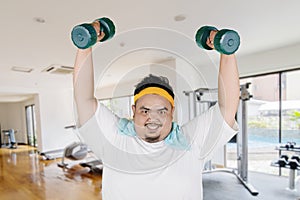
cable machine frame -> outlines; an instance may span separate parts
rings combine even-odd
[[[237,121],[239,122],[240,130],[237,135],[237,168],[232,170],[230,169],[225,169],[219,170],[212,168],[211,160],[206,165],[209,170],[208,172],[221,171],[233,173],[250,193],[254,196],[258,195],[259,193],[248,181],[248,144],[247,121],[247,102],[252,96],[248,91],[250,83],[245,83],[247,84],[240,85],[240,101],[239,108],[237,114]],[[184,91],[184,95],[188,96],[189,118],[190,120],[199,114],[201,114],[201,111],[199,111],[199,103],[208,103],[208,108],[215,104],[218,100],[212,101],[214,100],[203,100],[203,95],[207,93],[217,93],[218,89],[214,88],[199,88],[192,91]]]

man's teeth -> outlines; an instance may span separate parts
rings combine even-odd
[[[147,124],[146,127],[153,130],[157,129],[161,126],[158,124]]]

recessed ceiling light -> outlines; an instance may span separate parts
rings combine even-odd
[[[174,18],[174,19],[176,22],[183,21],[186,19],[186,16],[182,14],[178,15],[177,14]]]
[[[34,21],[38,23],[45,23],[46,21],[44,18],[40,17],[37,17],[33,18]]]
[[[18,67],[14,66],[11,68],[12,71],[23,72],[29,73],[34,70],[32,68],[24,67]]]
[[[121,47],[124,47],[125,45],[124,41],[123,43],[122,41],[120,44]]]

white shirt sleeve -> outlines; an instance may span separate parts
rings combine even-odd
[[[98,102],[98,104],[97,109],[95,113],[84,125],[79,128],[79,133],[85,144],[87,144],[89,148],[93,151],[98,158],[102,158],[103,156],[105,143],[113,140],[118,131],[117,126],[119,119],[119,117],[112,113],[112,111],[102,104]]]
[[[198,149],[197,153],[199,153],[200,159],[207,160],[211,159],[213,155],[215,150],[224,145],[237,133],[238,129],[237,123],[235,122],[233,129],[226,123],[220,111],[218,103],[216,105],[210,108],[209,110],[193,119],[184,126],[184,132],[188,134],[190,139],[193,146]]]

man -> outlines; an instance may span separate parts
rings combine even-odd
[[[202,187],[202,172],[205,162],[210,159],[215,149],[225,144],[236,132],[235,115],[239,101],[239,78],[235,55],[221,55],[218,82],[218,103],[206,112],[181,127],[172,121],[175,107],[173,90],[166,78],[150,75],[142,80],[136,87],[134,93],[133,120],[121,119],[96,100],[94,96],[93,68],[91,48],[83,50],[78,50],[75,63],[74,78],[74,92],[77,108],[81,136],[85,142],[102,161],[104,165],[102,181],[102,195],[104,200],[121,200],[159,199],[163,200],[202,199],[203,194]],[[216,32],[212,32],[206,44],[213,48],[212,42]],[[104,33],[99,33],[99,40],[104,37]]]

